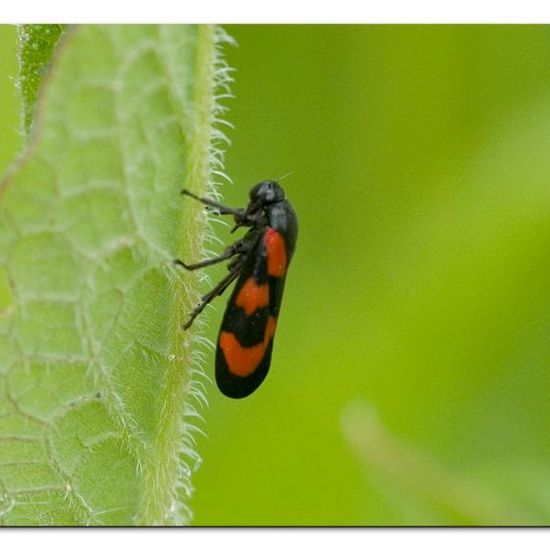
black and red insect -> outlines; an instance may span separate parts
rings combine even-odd
[[[189,196],[214,209],[218,215],[234,215],[235,225],[232,232],[241,227],[250,227],[246,235],[228,247],[219,256],[193,264],[187,264],[180,260],[174,262],[188,270],[193,270],[228,260],[229,273],[206,295],[192,312],[183,328],[187,330],[206,305],[219,295],[237,278],[237,282],[229,300],[222,322],[217,342],[215,375],[218,387],[223,394],[232,398],[243,398],[255,391],[266,377],[270,366],[274,336],[278,319],[287,270],[295,249],[298,230],[297,216],[278,181],[267,180],[259,183],[252,188],[249,195],[250,201],[246,208],[231,208],[206,198],[199,197],[184,189],[181,194]]]

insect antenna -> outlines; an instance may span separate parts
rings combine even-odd
[[[294,171],[290,171],[288,172],[276,179],[274,180],[278,183],[284,179],[285,179],[289,176],[294,174],[296,172]]]

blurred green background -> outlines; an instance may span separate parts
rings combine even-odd
[[[270,375],[258,391],[243,401],[227,400],[210,384],[203,436],[197,439],[203,462],[195,477],[194,513],[196,525],[353,525],[550,523],[550,442],[548,424],[550,409],[550,118],[550,26],[276,26],[226,26],[239,45],[225,49],[228,62],[236,71],[228,119],[237,128],[227,132],[232,142],[227,154],[227,172],[236,184],[222,187],[226,203],[243,206],[252,183],[294,171],[283,183],[300,217],[298,249],[288,277]],[[0,160],[2,170],[19,148],[17,102],[8,77],[15,74],[15,30],[0,26],[0,126],[2,130]],[[211,316],[211,337],[214,341],[224,304],[222,299]],[[217,234],[228,242],[228,231],[218,227]],[[223,267],[209,271],[215,280]],[[207,372],[214,371],[211,351]]]

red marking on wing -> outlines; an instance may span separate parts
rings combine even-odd
[[[287,258],[285,242],[281,234],[272,228],[270,228],[265,232],[264,239],[264,243],[267,251],[268,269],[268,275],[275,277],[280,277],[285,274],[287,266]]]
[[[252,315],[256,310],[269,304],[269,288],[268,284],[258,285],[253,277],[249,277],[241,288],[236,298],[235,305],[242,308],[247,315]]]
[[[220,332],[219,345],[223,352],[226,363],[230,372],[235,375],[243,377],[250,375],[259,365],[264,355],[275,332],[276,326],[276,319],[270,316],[266,325],[263,341],[256,345],[251,347],[243,347],[232,332],[224,331]]]

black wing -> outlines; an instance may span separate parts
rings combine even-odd
[[[265,238],[272,229],[267,228],[246,256],[241,272],[228,303],[221,326],[216,353],[216,381],[221,392],[228,397],[237,398],[246,397],[258,388],[267,375],[269,369],[278,314],[284,287],[285,275],[274,277],[268,273],[269,242]]]

